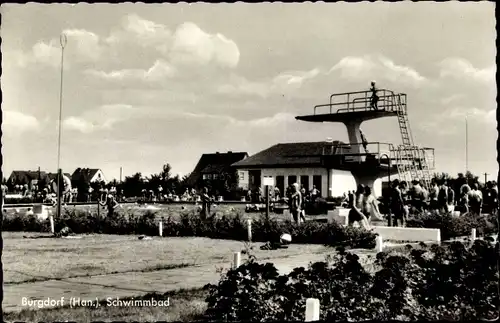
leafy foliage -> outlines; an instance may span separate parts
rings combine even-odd
[[[499,302],[497,260],[498,246],[485,241],[476,241],[470,248],[459,242],[444,246],[427,246],[423,244],[418,248],[407,247],[404,252],[389,252],[379,253],[375,262],[378,269],[375,273],[367,272],[359,262],[359,257],[340,248],[338,253],[325,261],[312,264],[307,268],[296,268],[288,275],[279,275],[273,264],[260,264],[254,261],[250,261],[235,269],[223,274],[218,285],[209,285],[208,308],[205,314],[209,320],[226,321],[304,321],[306,299],[312,297],[320,299],[321,319],[331,321],[389,320],[433,320],[490,319],[498,317]]]

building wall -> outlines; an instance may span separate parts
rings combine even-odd
[[[248,189],[249,179],[249,175],[247,170],[240,170],[242,169],[238,170],[238,177],[239,175],[238,182],[238,186],[243,189]]]
[[[98,180],[100,174],[101,179],[106,183],[107,183],[107,181],[102,171],[100,170],[98,170],[91,180],[90,182],[94,182]]]
[[[357,185],[354,177],[350,171],[339,170],[331,169],[331,186],[332,190],[331,197],[341,197],[345,193],[349,191],[356,190]]]
[[[300,186],[302,184],[300,181],[302,176],[308,176],[309,183],[307,184],[311,190],[313,186],[313,175],[322,175],[321,188],[321,196],[326,197],[328,193],[327,186],[328,186],[327,171],[325,168],[317,168],[272,168],[262,169],[261,176],[272,176],[276,183],[276,176],[284,176],[284,184],[285,188],[294,183],[288,183],[288,176],[297,176],[297,182]],[[263,185],[262,187],[263,191],[265,188]]]
[[[372,190],[375,196],[377,197],[381,197],[382,195],[382,180],[383,179],[379,178],[374,181],[374,182]]]
[[[318,168],[269,168],[261,169],[261,182],[263,182],[263,177],[268,176],[273,176],[276,185],[276,176],[284,176],[284,184],[285,188],[292,183],[288,183],[288,176],[297,176],[297,184],[301,185],[301,176],[308,176],[309,184],[308,182],[309,191],[313,186],[313,175],[322,175],[321,186],[321,197],[328,197],[328,172],[326,168],[316,167]],[[331,191],[330,196],[335,197],[340,197],[349,191],[355,191],[357,187],[356,180],[350,171],[337,170],[333,169],[330,172],[331,179],[330,184]],[[378,179],[374,182],[372,190],[375,196],[379,197],[382,193],[382,179]],[[239,170],[238,173],[243,172],[245,173],[245,183],[240,182],[240,187],[244,188],[248,188],[248,170]],[[264,185],[262,185],[263,192],[265,189]]]

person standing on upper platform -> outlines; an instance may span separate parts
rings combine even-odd
[[[372,109],[376,111],[378,110],[378,104],[379,98],[377,94],[376,82],[372,80],[370,90],[372,94],[371,98],[371,102],[370,109]]]

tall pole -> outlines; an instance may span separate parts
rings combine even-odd
[[[384,200],[386,200],[388,215],[388,226],[391,227],[392,225],[392,215],[390,207],[391,193],[391,161],[390,157],[386,154],[381,154],[380,158],[381,160],[384,156],[387,159],[388,163],[388,181],[387,198]]]
[[[120,185],[122,182],[122,167],[120,167]]]
[[[485,178],[484,182],[486,185],[487,181],[487,177],[489,174],[488,173],[484,173]]]
[[[64,60],[64,50],[67,43],[67,37],[63,32],[60,37],[61,53],[61,59],[60,82],[60,86],[59,107],[58,140],[57,168],[58,172],[57,179],[57,216],[61,218],[61,199],[62,177],[62,171],[60,167],[61,143],[62,114],[63,90],[63,82]]]
[[[465,120],[465,133],[466,131],[465,145],[466,163],[466,173],[469,169],[468,168],[468,115],[466,115]]]
[[[270,196],[269,185],[267,185],[265,186],[266,202],[266,220],[269,220],[270,204]]]

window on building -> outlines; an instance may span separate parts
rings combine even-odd
[[[320,192],[322,196],[326,196],[326,193],[328,192],[323,192],[322,183],[322,176],[320,175],[314,175],[313,178],[313,184]]]
[[[239,172],[239,180],[244,181],[245,179],[245,175],[244,177],[245,173],[243,172]]]
[[[304,175],[300,177],[300,181],[301,185],[306,191],[307,192],[311,191],[310,190],[309,183],[309,176],[305,175]]]
[[[218,179],[218,174],[213,174],[213,179]]]
[[[289,175],[291,176],[288,176],[288,184],[289,186],[297,182],[297,176],[293,175]]]

